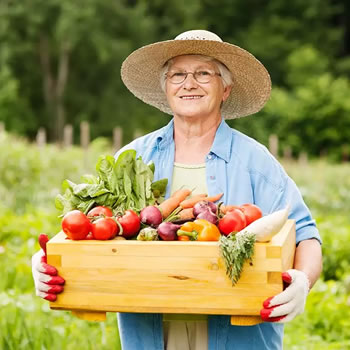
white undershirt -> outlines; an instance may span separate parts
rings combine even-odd
[[[204,350],[208,349],[208,324],[207,320],[193,320],[189,321],[179,320],[172,320],[170,315],[163,321],[165,348],[167,350]],[[173,177],[171,189],[171,193],[183,187],[193,190],[192,195],[203,193],[207,193],[206,176],[206,167],[205,163],[192,165],[188,164],[174,163]]]

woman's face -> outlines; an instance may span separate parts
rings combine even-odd
[[[224,88],[222,80],[220,76],[214,75],[208,83],[198,83],[192,74],[188,74],[184,82],[175,85],[166,78],[166,94],[169,105],[176,117],[197,117],[204,118],[210,116],[221,118],[220,107],[222,102],[227,99],[231,91],[231,87]],[[206,62],[190,55],[184,55],[173,58],[173,64],[169,67],[169,71],[189,72],[193,73],[197,71],[207,70],[219,73],[217,66],[212,62]]]

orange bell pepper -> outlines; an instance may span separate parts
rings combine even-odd
[[[198,219],[192,222],[187,222],[181,226],[177,233],[178,236],[188,236],[191,240],[206,241],[218,241],[220,238],[220,232],[217,226],[203,219]]]

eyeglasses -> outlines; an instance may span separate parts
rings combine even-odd
[[[221,76],[221,74],[211,70],[199,70],[194,72],[190,72],[178,71],[172,70],[165,74],[168,80],[173,84],[180,84],[184,82],[189,74],[192,74],[195,80],[199,83],[209,83],[211,80],[215,75],[220,76]]]

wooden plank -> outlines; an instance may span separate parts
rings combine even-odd
[[[241,296],[234,298],[230,296],[211,297],[206,295],[172,295],[170,299],[168,295],[151,295],[137,294],[133,295],[121,294],[111,294],[105,293],[102,298],[99,293],[84,293],[83,295],[79,292],[72,292],[58,295],[58,300],[61,299],[59,303],[51,303],[51,307],[58,309],[67,309],[94,310],[95,305],[99,305],[99,311],[126,312],[145,312],[168,313],[186,313],[191,314],[198,313],[202,314],[245,315],[259,315],[262,303],[270,294],[259,297],[253,296],[249,297],[245,296]]]
[[[84,276],[84,281],[92,281],[95,283],[99,281],[118,283],[128,283],[128,281],[137,281],[141,284],[148,283],[160,283],[166,281],[166,283],[170,283],[170,281],[185,281],[183,280],[209,281],[223,285],[232,288],[232,283],[223,271],[209,271],[193,270],[181,274],[177,271],[172,271],[169,273],[166,271],[157,269],[140,273],[139,269],[122,269],[111,267],[104,269],[76,268],[60,268],[60,275],[68,281],[74,282],[82,280],[82,276]],[[238,284],[248,283],[263,284],[267,283],[268,279],[268,272],[264,271],[257,271],[251,270],[243,272]],[[279,272],[276,273],[280,276]]]
[[[291,220],[289,220],[287,225],[285,225],[285,230],[288,231],[284,245],[282,247],[281,259],[282,267],[282,271],[285,271],[291,268],[293,268],[295,252],[296,240],[295,222]]]
[[[171,242],[157,241],[147,242],[131,240],[123,241],[116,240],[104,241],[87,240],[77,241],[73,241],[66,239],[66,235],[61,231],[60,233],[50,240],[50,245],[56,254],[64,253],[67,254],[71,253],[74,254],[80,252],[86,255],[108,255],[113,256],[117,255],[136,256],[144,255],[151,256],[180,256],[198,256],[219,257],[220,255],[217,242],[183,242],[175,241]],[[277,253],[279,250],[273,247],[282,247],[287,239],[289,233],[293,226],[293,220],[288,220],[283,229],[276,235],[272,239],[270,243],[256,243],[255,248],[255,257],[260,258],[265,258],[267,249],[274,257],[279,257]]]
[[[209,280],[198,280],[194,279],[186,280],[178,280],[169,278],[161,281],[156,281],[152,280],[148,282],[140,281],[134,281],[126,279],[117,282],[98,280],[97,281],[89,280],[84,281],[71,279],[66,285],[64,295],[70,292],[75,291],[85,293],[91,291],[102,294],[109,293],[128,294],[133,295],[143,293],[153,295],[173,295],[171,294],[196,295],[205,291],[206,295],[215,296],[228,295],[232,297],[240,296],[242,294],[249,296],[260,296],[277,292],[282,290],[281,280],[279,283],[269,283],[265,284],[261,283],[238,283],[233,289],[232,285]]]

